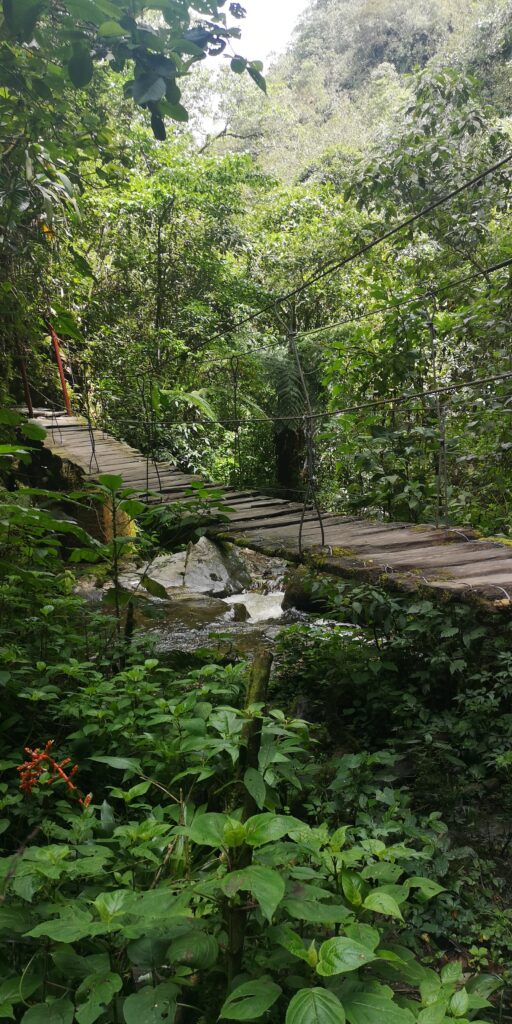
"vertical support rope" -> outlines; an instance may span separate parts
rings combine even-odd
[[[303,392],[307,412],[304,418],[304,426],[306,446],[306,463],[307,483],[299,529],[299,536],[298,540],[299,554],[302,555],[302,538],[306,507],[311,495],[317,516],[321,534],[321,546],[325,547],[325,533],[323,520],[317,497],[316,462],[313,411],[311,404],[309,393],[296,342],[297,333],[295,329],[290,329],[288,335],[290,348],[294,356]]]
[[[447,501],[448,497],[447,490],[446,467],[446,434],[444,409],[441,402],[440,395],[436,394],[435,399],[438,439],[437,467],[436,478],[436,528],[440,525],[441,519],[447,517]],[[431,311],[427,311],[427,324],[429,331],[431,343],[431,358],[434,388],[437,389],[438,385],[437,350],[437,334],[433,318],[436,307],[435,293],[431,292],[432,304]]]
[[[239,356],[233,356],[230,360],[231,371],[233,387],[233,414],[235,422],[235,436],[234,445],[235,467],[235,484],[240,488],[242,476],[242,468],[240,426],[239,419]]]
[[[83,388],[85,411],[89,438],[91,449],[91,454],[89,464],[89,472],[92,473],[92,464],[94,459],[98,473],[100,469],[96,453],[96,444],[91,419],[88,382],[86,373],[84,368],[83,375]]]

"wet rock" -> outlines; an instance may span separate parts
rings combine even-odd
[[[121,578],[121,584],[131,590],[139,585],[141,576],[146,572],[149,577],[171,591],[175,588],[184,588],[191,593],[204,594],[220,597],[241,593],[251,582],[250,574],[242,558],[228,545],[221,546],[203,536],[197,543],[188,545],[186,551],[159,556],[152,561],[149,567],[125,572]]]
[[[245,604],[241,602],[233,605],[233,620],[236,622],[246,622],[249,618],[249,612]]]
[[[308,584],[308,571],[303,567],[298,567],[289,573],[285,582],[285,590],[283,604],[284,610],[294,608],[299,610],[309,612],[319,610],[320,602],[311,595]]]

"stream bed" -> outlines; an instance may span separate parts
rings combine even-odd
[[[272,643],[283,626],[308,619],[308,615],[294,608],[283,609],[285,594],[285,576],[289,565],[283,559],[273,558],[250,550],[218,545],[204,537],[200,541],[181,552],[160,555],[146,566],[126,566],[120,578],[123,587],[133,592],[135,629],[152,639],[156,654],[184,653],[208,648],[226,655],[250,656],[262,643]],[[79,580],[77,591],[90,600],[100,603],[111,584],[99,588],[90,575]],[[141,586],[141,577],[146,573],[167,590],[167,599],[150,596]]]

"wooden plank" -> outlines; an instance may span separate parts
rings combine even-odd
[[[270,519],[266,518],[262,520],[256,519],[241,523],[225,524],[224,529],[228,532],[233,532],[238,533],[242,536],[250,536],[254,531],[265,530],[273,531],[280,539],[286,529],[287,531],[292,526],[299,526],[301,519],[300,513],[291,513],[289,514],[283,514],[282,518],[278,520],[274,518]],[[306,512],[305,522],[314,518],[310,512]]]
[[[512,580],[512,558],[503,558],[505,559],[486,562],[473,563],[468,565],[450,566],[449,571],[450,576],[465,579],[476,577],[485,577],[492,575],[493,579],[497,579],[500,576],[509,576]]]
[[[394,564],[405,568],[411,561],[411,557],[416,566],[418,560],[422,560],[423,564],[430,566],[455,566],[480,561],[490,561],[504,558],[504,548],[497,544],[482,543],[472,541],[468,543],[439,545],[429,547],[412,549],[412,552],[394,553],[393,558]],[[387,560],[390,552],[383,550],[372,552],[372,560],[379,562]]]
[[[424,574],[430,586],[462,594],[476,590],[499,602],[512,586],[512,552],[498,543],[475,539],[474,531],[365,520],[326,512],[322,517],[326,550],[340,548],[340,567],[345,557],[390,574],[412,571]],[[200,476],[183,472],[168,461],[155,462],[124,442],[97,428],[90,429],[84,418],[38,409],[32,421],[48,430],[44,443],[47,448],[82,471],[86,479],[93,481],[103,473],[122,476],[124,484],[144,493],[148,486],[152,494],[145,500],[175,502],[189,500],[195,483],[202,482]],[[301,520],[303,550],[318,548],[321,543],[321,529],[316,512],[310,505],[305,511],[302,502],[252,490],[240,490],[213,482],[203,483],[207,492],[220,491],[222,502],[232,510],[216,528],[217,532],[234,534],[255,545],[261,544],[297,554]]]

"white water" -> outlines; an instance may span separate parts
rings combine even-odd
[[[283,616],[282,604],[284,597],[284,591],[275,591],[267,594],[256,592],[249,592],[236,595],[223,599],[225,603],[230,605],[243,604],[246,608],[249,614],[248,622],[253,623],[279,619]]]

